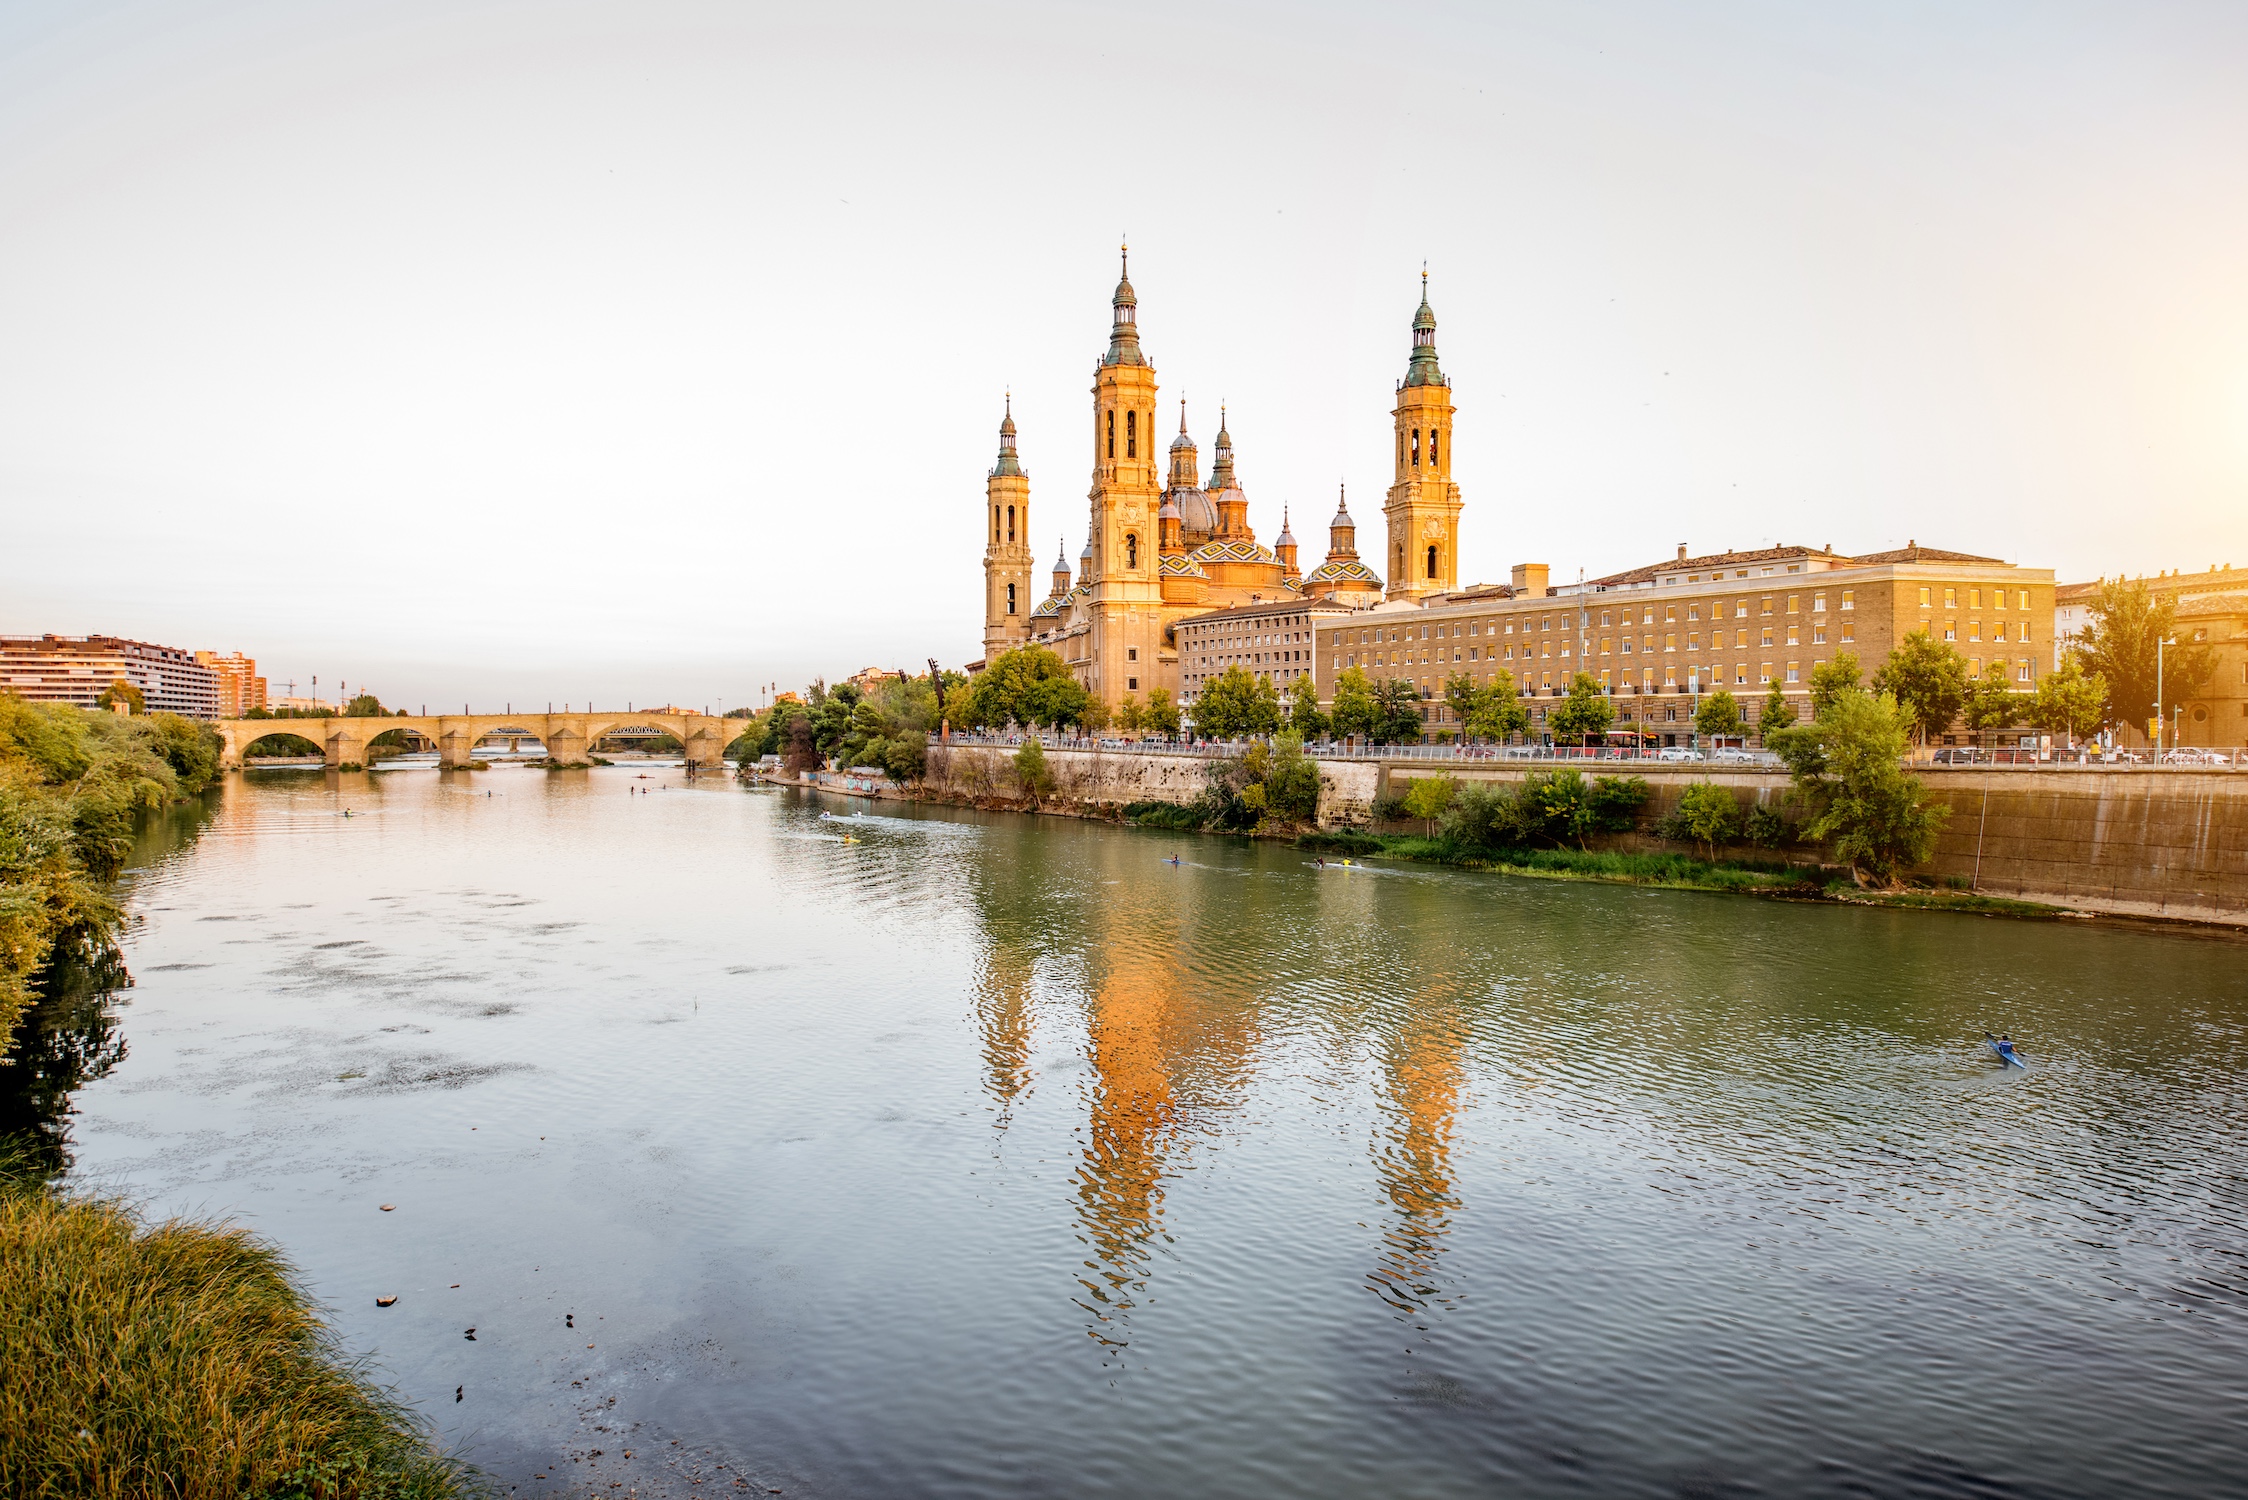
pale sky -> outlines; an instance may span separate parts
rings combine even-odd
[[[1309,565],[1344,481],[1362,531],[1378,537],[1392,402],[1425,259],[1456,404],[1464,579],[1500,580],[1520,560],[1596,576],[1670,554],[1790,541],[1862,552],[1914,540],[2056,569],[2063,579],[2248,560],[2248,6],[2123,4],[812,5],[10,0],[0,24],[0,633],[100,632],[255,655],[274,684],[368,685],[396,705],[753,701],[760,683],[979,655],[983,480],[1011,385],[1043,571],[1085,539],[1091,367],[1105,344],[1119,237],[1129,234],[1144,346],[1205,451],[1226,400],[1253,523],[1269,541],[1287,504]]]

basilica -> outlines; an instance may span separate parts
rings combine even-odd
[[[985,660],[1031,642],[1056,650],[1091,694],[1110,707],[1162,687],[1190,704],[1201,679],[1237,663],[1282,687],[1311,672],[1312,625],[1373,608],[1410,608],[1456,589],[1459,489],[1451,478],[1453,406],[1437,357],[1425,275],[1406,376],[1397,384],[1395,478],[1385,500],[1387,582],[1360,557],[1348,505],[1338,501],[1325,560],[1305,574],[1284,505],[1280,531],[1269,547],[1257,539],[1222,409],[1207,484],[1182,401],[1176,435],[1159,461],[1155,370],[1141,347],[1128,262],[1113,295],[1111,340],[1093,371],[1093,461],[1088,533],[1074,576],[1064,553],[1056,559],[1049,589],[1033,604],[1029,477],[1019,462],[1011,404],[1001,423],[999,457],[987,476]]]

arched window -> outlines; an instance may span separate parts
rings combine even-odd
[[[1016,614],[1016,594],[1017,586],[1010,582],[1007,586],[1007,601],[1006,612],[1011,615]]]
[[[1420,432],[1417,428],[1412,430],[1411,455],[1411,463],[1413,467],[1420,467]]]
[[[1397,434],[1398,452],[1397,464],[1401,472],[1406,466],[1406,438],[1402,430]]]
[[[1115,448],[1114,413],[1112,409],[1106,415],[1106,455],[1108,459],[1113,460],[1115,456]]]
[[[1429,436],[1429,467],[1434,468],[1439,467],[1439,430],[1431,429]]]
[[[1015,507],[1011,505],[1006,508],[1006,517],[1007,521],[1006,536],[1007,541],[1011,543],[1015,541]]]
[[[994,505],[994,517],[993,542],[998,542],[1001,536],[1000,517],[1000,507]]]
[[[1127,560],[1126,565],[1128,569],[1137,569],[1137,539],[1136,534],[1128,534],[1126,538],[1126,548]]]
[[[1127,416],[1127,458],[1136,458],[1136,411],[1128,411]]]
[[[1396,548],[1396,575],[1401,578],[1405,571],[1405,558],[1402,544],[1398,544]]]
[[[1431,545],[1427,548],[1426,563],[1426,576],[1433,581],[1438,575],[1438,550],[1435,545]]]

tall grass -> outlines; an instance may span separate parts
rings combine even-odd
[[[344,1357],[278,1253],[239,1229],[177,1221],[142,1227],[118,1204],[59,1195],[20,1177],[0,1192],[0,1476],[0,1493],[23,1500],[242,1500],[441,1500],[470,1493],[474,1477],[435,1450],[418,1424]]]
[[[1714,863],[1677,852],[1638,853],[1524,848],[1467,848],[1452,840],[1404,835],[1374,835],[1350,829],[1307,836],[1299,842],[1307,849],[1353,855],[1378,854],[1394,858],[1530,874],[1708,890],[1743,891],[1816,887],[1822,877],[1817,870],[1790,866],[1780,860]]]

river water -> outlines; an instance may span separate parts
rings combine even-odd
[[[229,1216],[279,1241],[330,1307],[346,1343],[515,1493],[867,1496],[2202,1496],[2246,1493],[2248,946],[2178,933],[1835,908],[1393,867],[1318,868],[1293,849],[1071,822],[908,809],[622,769],[237,775],[202,815],[153,834],[133,888],[132,987],[48,1017],[76,1113],[63,1122],[77,1178],[171,1212]],[[1978,1044],[1984,1027],[2012,1031],[2033,1067],[2002,1073]]]

